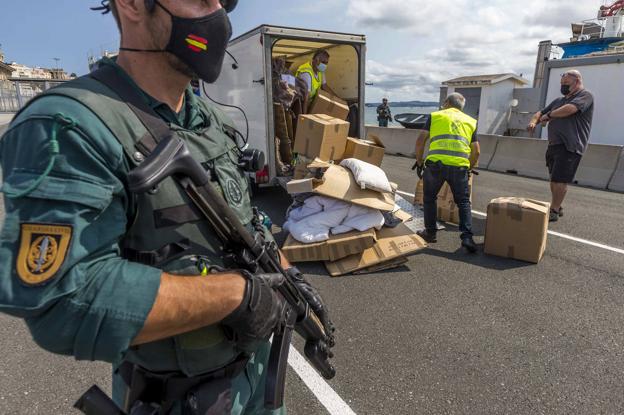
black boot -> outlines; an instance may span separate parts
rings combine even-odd
[[[477,246],[475,242],[472,237],[468,237],[463,239],[462,238],[461,246],[465,248],[466,248],[469,253],[476,253],[477,249]]]
[[[421,231],[417,231],[417,235],[419,236],[427,242],[430,243],[436,243],[437,241],[437,237],[435,232],[430,232],[426,230],[419,230]]]

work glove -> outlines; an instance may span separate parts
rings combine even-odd
[[[421,180],[423,177],[424,167],[425,166],[417,161],[416,161],[412,167],[412,170],[416,170],[417,175]]]
[[[285,282],[283,274],[252,274],[246,271],[240,271],[246,281],[246,287],[243,299],[239,307],[235,310],[222,321],[226,335],[237,344],[238,348],[245,351],[254,351],[260,342],[268,340],[277,326],[286,320],[287,304],[285,300],[275,289]]]
[[[334,347],[334,335],[335,327],[329,316],[328,310],[322,298],[318,292],[304,277],[298,268],[293,266],[287,269],[286,272],[294,284],[299,290],[321,322],[328,338],[328,347]]]

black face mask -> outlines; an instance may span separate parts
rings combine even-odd
[[[566,96],[570,93],[571,87],[570,85],[561,85],[560,92],[561,90],[562,95]]]
[[[174,55],[191,68],[198,77],[208,83],[216,82],[220,74],[227,46],[232,34],[232,28],[226,10],[222,8],[209,15],[197,18],[183,18],[174,15],[157,0],[157,5],[170,15],[172,22],[171,35],[167,47],[163,50],[147,50],[127,48],[119,48],[123,50],[141,52],[168,52]]]

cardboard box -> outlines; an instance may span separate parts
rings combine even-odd
[[[419,179],[417,183],[415,191],[415,195],[413,204],[423,206],[424,202],[423,180]]]
[[[319,90],[317,96],[308,112],[311,114],[324,114],[343,120],[347,119],[349,112],[349,108],[347,102],[338,97],[331,94],[323,90]]]
[[[313,160],[301,155],[298,155],[297,158],[294,171],[293,179],[298,180],[306,178],[314,177],[314,172],[318,170],[322,172],[326,171],[332,164],[321,160],[317,158]]]
[[[415,191],[414,204],[417,204],[421,206],[424,204],[424,183],[422,179],[419,179],[417,183]],[[445,182],[440,190],[438,194],[438,201],[442,200],[446,201],[450,201],[454,203],[453,195],[449,185]],[[472,200],[473,174],[469,178],[470,200]]]
[[[367,162],[376,166],[381,166],[382,161],[386,150],[381,142],[377,140],[362,140],[355,138],[348,137],[344,154],[343,159],[354,158]],[[377,137],[371,134],[371,138],[375,138]]]
[[[294,152],[298,153],[308,158],[313,159],[317,157],[324,161],[339,160],[343,158],[345,148],[349,129],[349,123],[330,116],[319,114],[306,114],[299,116],[294,148]]]
[[[445,182],[438,194],[437,207],[437,213],[438,211],[437,220],[455,224],[459,224],[459,210],[457,205],[455,204],[452,192],[449,185]],[[421,178],[417,183],[414,200],[414,204],[417,204],[421,206],[424,204],[424,198],[423,181]],[[473,176],[471,175],[469,179],[470,199],[472,201]]]
[[[390,193],[382,193],[367,189],[362,189],[356,182],[351,172],[347,169],[343,167],[335,165],[331,165],[324,174],[322,179],[313,178],[289,181],[286,186],[288,193],[292,194],[303,193],[313,193],[353,203],[354,204],[384,211],[393,211],[395,206],[394,196]]]
[[[403,223],[395,228],[384,228],[377,232],[377,241],[375,245],[359,254],[349,256],[337,261],[329,262],[324,263],[330,275],[334,277],[351,273],[401,258],[419,251],[425,248],[427,244]]]
[[[362,232],[351,232],[340,235],[333,235],[326,241],[307,244],[299,242],[289,235],[281,250],[287,259],[291,262],[328,261],[335,261],[354,254],[360,253],[374,245],[376,238],[375,229]]]
[[[455,224],[459,224],[459,210],[456,204],[452,201],[439,201],[437,208],[437,220],[443,222]]]
[[[529,262],[538,263],[544,253],[546,246],[550,204],[542,201],[513,197],[503,197],[492,200],[488,203],[484,252],[493,255],[517,259]]]

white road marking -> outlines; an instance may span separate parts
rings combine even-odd
[[[599,248],[620,254],[624,254],[624,249],[607,245],[589,240],[581,238],[579,238],[566,234],[550,230],[548,230],[548,233],[554,236],[585,244],[591,246]],[[488,215],[483,212],[473,210],[472,213],[479,216],[485,217]],[[406,192],[398,191],[396,192],[400,194],[409,197],[415,197],[415,195]]]
[[[314,394],[322,405],[326,408],[330,415],[355,415],[355,413],[349,406],[329,385],[316,371],[295,348],[291,344],[289,355],[289,364],[306,385]]]

